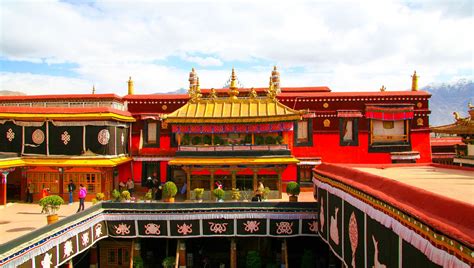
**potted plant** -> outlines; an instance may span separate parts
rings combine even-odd
[[[130,202],[131,198],[130,192],[126,190],[124,190],[124,192],[123,190],[121,194],[122,200],[124,200],[126,202]]]
[[[298,196],[300,192],[300,187],[298,183],[294,182],[289,182],[286,187],[286,191],[289,196],[289,201],[292,202],[297,202],[298,200]]]
[[[166,268],[171,268],[175,267],[176,263],[176,257],[173,257],[169,256],[171,257],[166,257],[162,262],[163,267]]]
[[[121,201],[121,193],[116,189],[115,188],[112,192],[112,196],[114,199],[114,201],[119,202]]]
[[[276,139],[276,144],[283,144],[284,139],[283,138],[282,136],[277,136]]]
[[[217,188],[213,190],[213,193],[216,198],[218,202],[223,202],[223,201],[225,195],[225,191],[224,190],[220,188]]]
[[[192,191],[194,191],[195,198],[197,202],[202,202],[203,192],[204,194],[204,188],[196,188]]]
[[[231,195],[232,200],[237,201],[239,201],[241,197],[241,194],[239,189],[233,188],[232,191],[232,197]]]
[[[105,197],[104,193],[97,193],[95,198],[92,199],[92,204],[94,204],[94,205],[99,202],[103,201]]]
[[[58,216],[56,212],[57,212],[62,204],[64,204],[64,201],[60,196],[56,195],[51,195],[43,198],[39,200],[39,205],[42,206],[42,212],[45,212],[47,215],[47,219],[48,225],[58,221]]]
[[[189,134],[185,134],[183,137],[182,142],[181,141],[182,145],[189,145],[190,143],[190,136]]]
[[[275,143],[275,138],[272,136],[266,136],[265,139],[265,144],[270,145],[276,144]]]
[[[191,142],[192,140],[192,145],[199,145],[201,143],[202,139],[200,136],[194,136],[193,138],[192,136]]]
[[[171,181],[167,181],[163,186],[163,193],[164,201],[167,202],[174,202],[174,199],[177,193],[177,187],[175,183]]]
[[[270,189],[269,187],[265,187],[263,191],[262,192],[262,200],[268,200],[269,195],[270,193]]]
[[[211,136],[207,135],[206,134],[203,138],[203,143],[206,145],[210,145],[212,142]]]
[[[147,202],[151,202],[153,198],[153,190],[151,189],[145,194],[144,198]]]
[[[262,266],[262,261],[259,252],[255,251],[250,251],[247,253],[246,262],[246,267],[253,268],[261,268]]]

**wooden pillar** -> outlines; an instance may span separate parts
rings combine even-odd
[[[91,268],[97,268],[98,266],[98,253],[97,255],[98,249],[97,244],[95,244],[91,247],[90,252],[90,257],[89,261],[90,265],[88,266]]]
[[[237,268],[237,250],[236,245],[235,238],[233,238],[231,239],[230,248],[230,268]]]
[[[281,249],[281,261],[282,265],[281,267],[287,268],[288,266],[288,260],[287,247],[287,243],[285,238],[282,242]]]
[[[191,186],[191,168],[188,168],[186,172],[186,181],[187,185],[186,198],[188,200],[190,200],[191,194],[191,190],[190,192]]]
[[[178,133],[177,136],[177,138],[178,148],[181,144],[181,133]],[[173,135],[172,133],[171,135]]]
[[[278,180],[277,184],[278,190],[278,198],[281,199],[282,197],[282,176],[283,168],[277,168]]]
[[[179,253],[178,266],[179,268],[183,268],[187,267],[186,260],[186,245],[184,241],[185,240],[179,240],[178,243],[179,247],[178,248]]]
[[[254,170],[253,168],[253,191],[254,193],[257,189],[258,177],[258,173],[259,169],[255,168]]]
[[[252,142],[251,140],[252,145],[255,145],[255,137],[253,132],[251,135]]]
[[[140,257],[141,253],[140,254],[141,246],[140,241],[137,239],[136,239],[132,241],[132,247],[130,257],[131,255],[130,268],[133,268],[134,266],[133,259],[134,261],[135,256],[136,256]]]
[[[216,170],[212,169],[210,171],[210,192],[211,190],[210,197],[208,198],[212,199],[212,192],[214,189],[214,175],[215,171]]]
[[[234,169],[232,170],[231,171],[231,185],[232,189],[235,189],[236,187],[236,175],[237,171]]]

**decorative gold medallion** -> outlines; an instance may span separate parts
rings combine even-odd
[[[163,111],[167,110],[167,105],[162,105],[162,109]]]
[[[424,120],[422,118],[418,118],[417,121],[417,126],[423,126],[424,124]]]
[[[330,120],[329,119],[325,119],[323,122],[324,127],[330,127]]]
[[[419,102],[415,105],[419,108],[421,108],[423,106],[422,102]]]
[[[323,108],[328,108],[329,106],[329,105],[326,101],[323,105]]]

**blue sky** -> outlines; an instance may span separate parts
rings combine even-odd
[[[410,86],[410,77],[415,69],[419,75],[421,86],[434,82],[451,82],[462,78],[473,79],[473,31],[473,2],[469,0],[391,1],[261,1],[229,1],[222,3],[215,1],[54,1],[50,0],[28,1],[0,1],[1,52],[0,57],[0,90],[13,90],[31,94],[74,93],[89,93],[94,84],[98,93],[126,94],[126,82],[131,75],[135,83],[136,93],[142,94],[171,91],[188,87],[188,73],[193,66],[200,77],[201,86],[205,88],[224,86],[233,66],[242,84],[249,87],[266,87],[272,67],[277,65],[281,73],[281,86],[328,86],[334,91],[376,91],[384,84],[388,90],[407,90]]]

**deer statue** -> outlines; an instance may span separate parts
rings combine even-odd
[[[330,221],[330,236],[333,241],[336,245],[339,245],[339,237],[337,221],[338,216],[338,212],[339,208],[336,207],[334,216],[335,217],[331,216]]]

